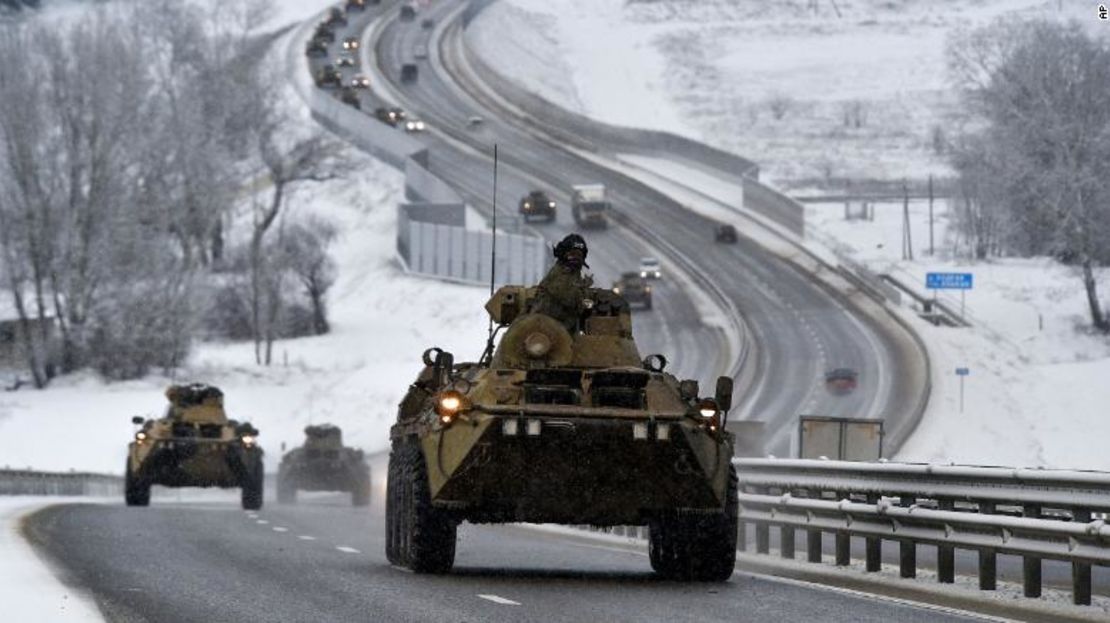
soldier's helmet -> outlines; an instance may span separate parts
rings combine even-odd
[[[572,233],[563,238],[554,248],[554,256],[559,263],[569,265],[573,268],[577,268],[579,264],[589,267],[585,260],[588,254],[588,248],[584,239],[580,235]]]

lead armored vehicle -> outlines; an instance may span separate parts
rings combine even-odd
[[[158,419],[132,418],[133,423],[141,426],[129,445],[125,473],[125,501],[128,506],[145,506],[149,504],[151,486],[241,488],[243,509],[257,510],[263,506],[263,450],[256,444],[259,431],[248,423],[240,423],[228,418],[223,406],[223,394],[217,387],[201,384],[171,386],[165,393],[170,404],[164,416]]]
[[[387,491],[386,551],[391,563],[423,573],[444,573],[453,567],[457,525],[463,521],[478,523],[519,522],[649,526],[651,566],[664,577],[722,582],[733,573],[737,537],[737,479],[731,464],[734,440],[724,424],[732,399],[732,378],[720,377],[714,397],[702,397],[696,380],[680,380],[665,371],[666,359],[659,354],[642,358],[632,337],[631,315],[626,302],[611,290],[591,288],[575,332],[568,331],[559,319],[527,311],[537,289],[505,285],[485,305],[496,327],[479,362],[456,363],[452,354],[433,348],[423,353],[424,368],[403,398],[392,430]],[[495,350],[494,337],[504,328]]]
[[[279,503],[295,503],[298,490],[319,491],[342,491],[351,493],[352,506],[367,506],[370,501],[371,490],[370,469],[361,450],[343,446],[341,428],[326,423],[324,425],[307,426],[304,430],[306,438],[302,447],[292,449],[283,456],[279,467],[277,491]]]

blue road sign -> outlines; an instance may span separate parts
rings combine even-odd
[[[926,289],[972,289],[973,285],[973,273],[927,273],[926,278]]]
[[[969,368],[965,367],[959,367],[961,368],[956,368],[956,375],[961,376],[968,376],[969,374]]]

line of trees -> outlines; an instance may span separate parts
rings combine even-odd
[[[109,378],[136,378],[155,368],[172,369],[183,362],[204,320],[214,317],[212,307],[239,303],[217,293],[229,286],[246,293],[246,322],[260,363],[269,363],[273,339],[298,332],[282,329],[283,312],[307,300],[312,307],[311,333],[327,331],[324,297],[335,275],[326,251],[335,231],[318,221],[289,222],[283,217],[291,184],[329,179],[341,173],[335,145],[320,135],[296,127],[262,62],[271,40],[249,34],[261,22],[266,6],[254,0],[188,3],[156,0],[114,3],[69,26],[23,23],[0,26],[0,229],[0,274],[26,338],[26,363],[36,386],[43,387],[53,374],[93,366]],[[205,333],[231,335],[232,331],[204,326]],[[300,289],[291,285],[306,273],[313,275]],[[249,196],[249,214],[236,214]]]
[[[1077,267],[1086,295],[1093,326],[1106,333],[1110,326],[1099,299],[1094,268],[1110,262],[1110,49],[1106,40],[1091,37],[1079,23],[1032,22],[1000,23],[967,33],[949,47],[950,66],[962,92],[970,117],[952,149],[953,164],[958,171],[962,194],[961,228],[979,259],[1003,254],[1052,256]]]

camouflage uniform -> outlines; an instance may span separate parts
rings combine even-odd
[[[584,311],[583,300],[589,297],[589,289],[593,284],[592,276],[588,275],[582,276],[580,268],[573,268],[557,262],[549,271],[537,287],[537,292],[531,303],[529,311],[533,313],[542,313],[558,320],[573,335],[577,333],[579,321]]]

